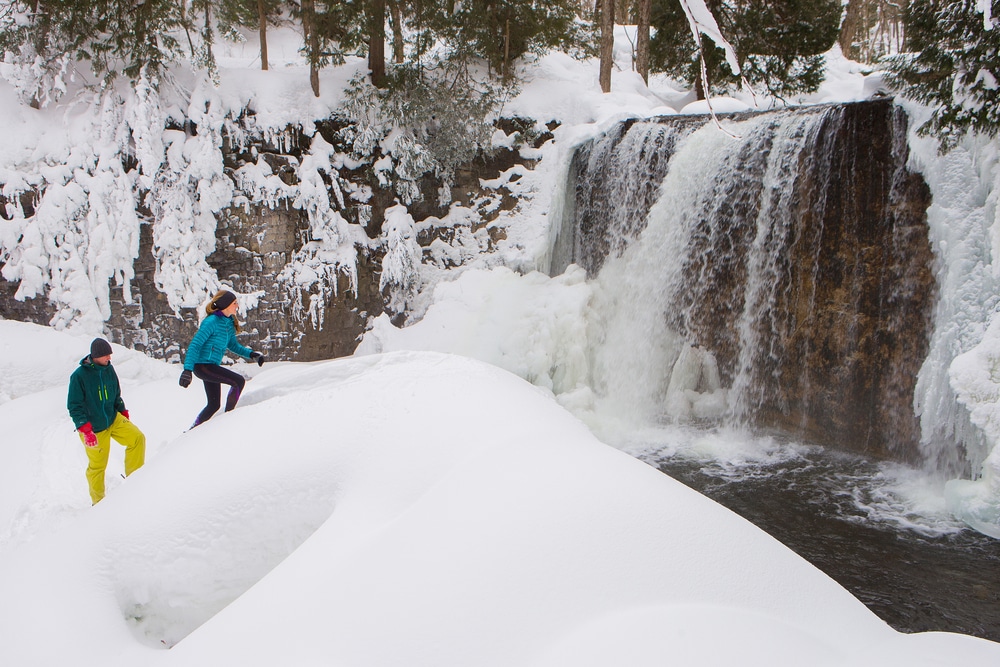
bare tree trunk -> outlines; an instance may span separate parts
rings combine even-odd
[[[302,15],[304,34],[307,46],[307,53],[310,69],[310,84],[315,97],[320,97],[319,76],[319,61],[320,57],[319,48],[319,37],[316,24],[316,17],[314,0],[302,0]]]
[[[636,68],[643,79],[648,85],[649,69],[649,51],[651,10],[652,0],[640,0],[638,9],[637,34],[637,57]]]
[[[386,0],[370,0],[371,13],[369,21],[369,47],[368,62],[373,85],[378,88],[383,88],[386,84],[385,47],[385,28]]]
[[[190,34],[189,25],[186,12],[186,2],[181,2],[180,7],[181,25],[183,26],[189,45],[191,59],[195,58],[195,48]]]
[[[213,73],[213,79],[217,74],[217,69],[214,55],[212,34],[213,22],[211,15],[212,6],[210,2],[205,2],[204,25],[203,40],[205,51],[205,55],[206,61],[209,71]]]
[[[630,14],[632,2],[632,0],[613,0],[615,4],[615,12],[616,20],[620,19],[623,25],[629,25],[633,24]]]
[[[599,78],[601,88],[603,92],[607,93],[611,91],[611,78],[613,62],[614,32],[614,14],[615,4],[614,0],[602,0],[601,13],[600,71]]]
[[[853,59],[857,59],[859,54],[859,50],[855,43],[857,37],[862,24],[862,16],[864,0],[849,0],[847,5],[838,40],[842,52],[845,57]]]
[[[397,64],[403,64],[405,55],[404,52],[404,43],[402,31],[402,18],[399,4],[399,0],[388,0],[389,5],[393,39],[393,61]]]
[[[510,30],[510,21],[508,17],[505,23],[504,42],[504,49],[502,69],[502,76],[506,81],[509,77],[510,73],[509,64]]]
[[[257,5],[259,17],[259,35],[260,47],[261,69],[265,71],[269,69],[268,60],[266,28],[267,20],[265,5],[264,0],[257,0]]]
[[[40,0],[34,0],[32,7],[32,12],[31,19],[35,25],[35,32],[32,46],[37,57],[47,58],[48,52],[48,47],[47,42],[50,22],[48,8],[41,5]],[[33,95],[30,104],[31,107],[37,109],[41,108],[41,102],[38,97],[38,91],[36,90]]]

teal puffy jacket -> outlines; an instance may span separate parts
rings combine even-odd
[[[220,364],[227,349],[242,357],[249,358],[253,351],[239,343],[236,337],[235,326],[232,319],[224,315],[219,310],[204,318],[198,331],[192,339],[185,354],[184,369],[193,371],[195,364]]]
[[[89,356],[82,359],[79,366],[71,375],[68,392],[67,407],[77,429],[89,421],[94,432],[102,431],[110,427],[116,418],[116,414],[125,410],[125,404],[121,397],[120,385],[116,372],[110,363],[105,366],[94,364]]]

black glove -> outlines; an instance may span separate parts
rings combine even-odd
[[[250,360],[257,362],[258,366],[262,366],[265,360],[265,356],[261,352],[257,351],[253,351],[250,355]]]
[[[192,380],[192,371],[185,369],[181,374],[179,380],[179,385],[184,388],[187,388],[190,384]]]

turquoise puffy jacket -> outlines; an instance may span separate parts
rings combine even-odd
[[[220,364],[227,349],[240,356],[248,359],[253,351],[239,343],[236,337],[235,326],[233,320],[217,311],[204,318],[198,331],[192,339],[185,354],[184,369],[193,371],[195,364]]]

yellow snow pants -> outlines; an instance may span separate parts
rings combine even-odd
[[[86,473],[93,505],[102,500],[105,495],[105,474],[110,452],[110,439],[114,440],[125,447],[125,471],[126,477],[142,466],[144,462],[146,441],[144,434],[130,421],[119,413],[110,428],[95,433],[98,445],[85,448],[89,463]],[[85,441],[82,433],[80,435],[81,442]]]

